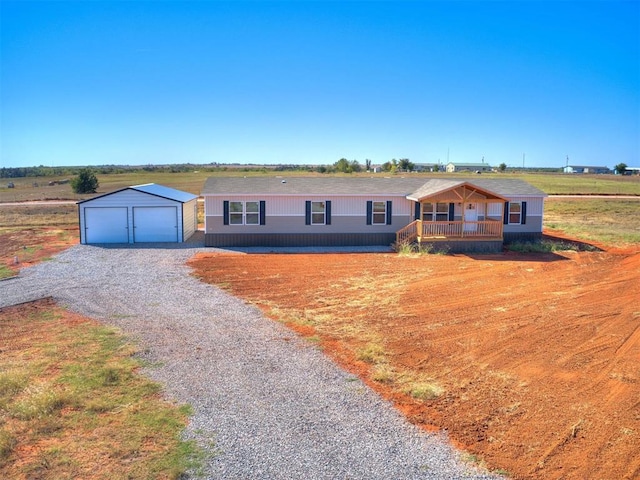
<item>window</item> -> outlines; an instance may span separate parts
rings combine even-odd
[[[237,201],[223,201],[223,207],[224,225],[265,225],[265,201],[249,201],[245,202]]]
[[[366,225],[392,225],[392,201],[366,201]]]
[[[234,225],[243,225],[243,214],[244,210],[243,206],[243,202],[229,202],[229,224]]]
[[[328,201],[305,201],[305,225],[331,225],[331,201],[327,200]]]
[[[521,224],[521,206],[520,202],[509,202],[509,224]]]
[[[386,211],[386,202],[382,201],[373,201],[373,211],[372,224],[386,224],[387,220]]]
[[[423,206],[423,221],[449,221],[449,203],[424,203]]]
[[[250,225],[258,225],[260,217],[259,204],[258,202],[245,202],[245,224]]]
[[[325,202],[311,202],[311,225],[325,225],[326,206]]]
[[[503,223],[506,225],[515,225],[519,224],[522,225],[526,224],[527,212],[527,201],[515,201],[513,202],[505,202],[504,211],[504,219]]]

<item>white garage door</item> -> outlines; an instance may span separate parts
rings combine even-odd
[[[170,206],[168,207],[133,207],[134,242],[138,243],[145,242],[178,242],[177,207]]]
[[[85,223],[85,243],[128,243],[128,228],[127,207],[88,207],[84,209]]]

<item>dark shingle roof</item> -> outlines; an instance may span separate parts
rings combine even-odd
[[[202,195],[244,195],[248,194],[263,195],[387,195],[407,196],[417,191],[428,191],[433,188],[434,192],[448,189],[459,184],[468,183],[502,196],[524,195],[522,196],[545,196],[545,193],[524,181],[516,179],[482,179],[478,178],[468,179],[433,178],[423,177],[336,177],[325,176],[321,177],[211,177],[205,182]]]

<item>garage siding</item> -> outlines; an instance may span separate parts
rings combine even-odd
[[[186,241],[196,232],[198,227],[197,220],[197,199],[191,200],[193,201],[185,202],[182,206],[182,223],[183,237],[182,241]]]
[[[195,232],[195,210],[196,200],[183,203],[178,201],[134,190],[129,188],[84,201],[79,203],[80,243],[129,243],[155,241],[182,242]],[[152,231],[148,227],[146,233],[136,235],[134,222],[145,222],[144,214],[152,212],[154,208],[162,209],[171,208],[172,215],[171,224],[172,233],[171,237],[160,231],[154,240]],[[100,211],[107,213],[117,211],[113,209],[121,209],[126,212],[126,237],[120,237],[110,234],[113,222],[118,222],[115,217],[108,215],[100,215]],[[89,211],[90,222],[99,222],[87,225],[87,211]],[[184,211],[190,211],[189,218],[183,219]],[[89,231],[89,226],[95,234]],[[102,230],[102,237],[98,235]],[[185,226],[187,231],[182,231]]]

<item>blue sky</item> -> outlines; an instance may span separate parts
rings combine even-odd
[[[485,161],[493,165],[528,166],[563,167],[568,155],[570,164],[640,166],[640,1],[543,1],[275,2],[265,1],[37,2],[1,0],[0,5],[0,166],[199,163],[331,164],[342,157],[379,164],[397,157],[420,163]]]

